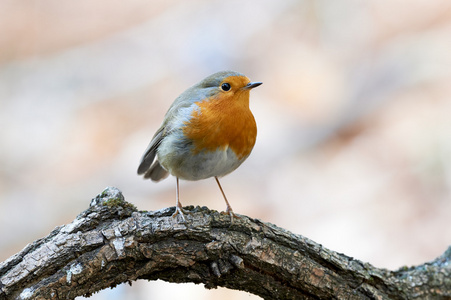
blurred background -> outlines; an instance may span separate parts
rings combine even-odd
[[[189,86],[216,71],[230,69],[245,73],[251,80],[265,83],[251,92],[251,108],[257,121],[259,133],[253,153],[239,169],[221,181],[235,212],[264,220],[310,238],[326,247],[381,267],[394,269],[431,260],[443,253],[451,240],[451,1],[354,1],[195,0],[191,1],[157,0],[106,1],[96,0],[63,1],[59,0],[29,1],[0,0],[0,262],[19,251],[28,243],[47,235],[56,226],[68,223],[89,206],[90,200],[107,186],[119,187],[127,200],[142,210],[155,210],[175,205],[175,179],[171,177],[157,184],[138,177],[136,171],[140,158],[172,101]],[[182,299],[259,299],[243,292],[221,289],[209,291],[198,285],[142,281],[96,294],[91,299]],[[215,182],[211,180],[181,183],[181,200],[186,205],[205,205],[213,209],[224,210],[225,204]]]

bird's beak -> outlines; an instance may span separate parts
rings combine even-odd
[[[263,83],[261,82],[250,82],[250,83],[243,87],[243,89],[248,90],[252,89],[261,85]]]

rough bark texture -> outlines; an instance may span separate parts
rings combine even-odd
[[[103,289],[139,279],[202,283],[209,289],[219,286],[246,291],[269,299],[451,299],[451,248],[434,261],[418,266],[392,271],[376,268],[371,265],[332,251],[300,235],[296,235],[274,225],[244,216],[231,223],[229,217],[203,207],[186,207],[192,214],[187,216],[187,224],[179,223],[171,217],[174,207],[154,212],[141,212],[125,201],[120,191],[114,188],[108,188],[91,201],[91,206],[68,225],[57,227],[46,237],[29,244],[19,253],[0,264],[0,299],[73,299],[77,296],[88,295]]]

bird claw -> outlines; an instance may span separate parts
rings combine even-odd
[[[182,217],[183,223],[186,223],[186,220],[185,215],[192,215],[192,213],[183,209],[181,206],[177,206],[176,205],[174,214],[172,216],[173,218],[177,218],[177,215],[181,214],[179,215]]]
[[[233,225],[234,218],[239,219],[241,219],[241,217],[237,216],[233,211],[231,208],[232,207],[227,207],[226,211],[221,212],[221,214],[228,215],[230,216],[231,222]]]

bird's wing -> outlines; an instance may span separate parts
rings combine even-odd
[[[152,139],[144,153],[141,159],[141,161],[137,171],[139,175],[143,174],[149,169],[155,158],[157,149],[163,138],[164,126],[161,126],[155,134]]]
[[[157,150],[160,144],[166,135],[170,134],[173,129],[174,121],[180,118],[179,115],[180,110],[189,107],[193,104],[195,99],[203,99],[204,97],[203,93],[196,92],[195,86],[193,86],[180,95],[172,104],[168,110],[161,126],[155,134],[148,146],[141,160],[141,162],[138,168],[138,173],[139,175],[143,174],[147,172],[151,166],[155,158]]]

